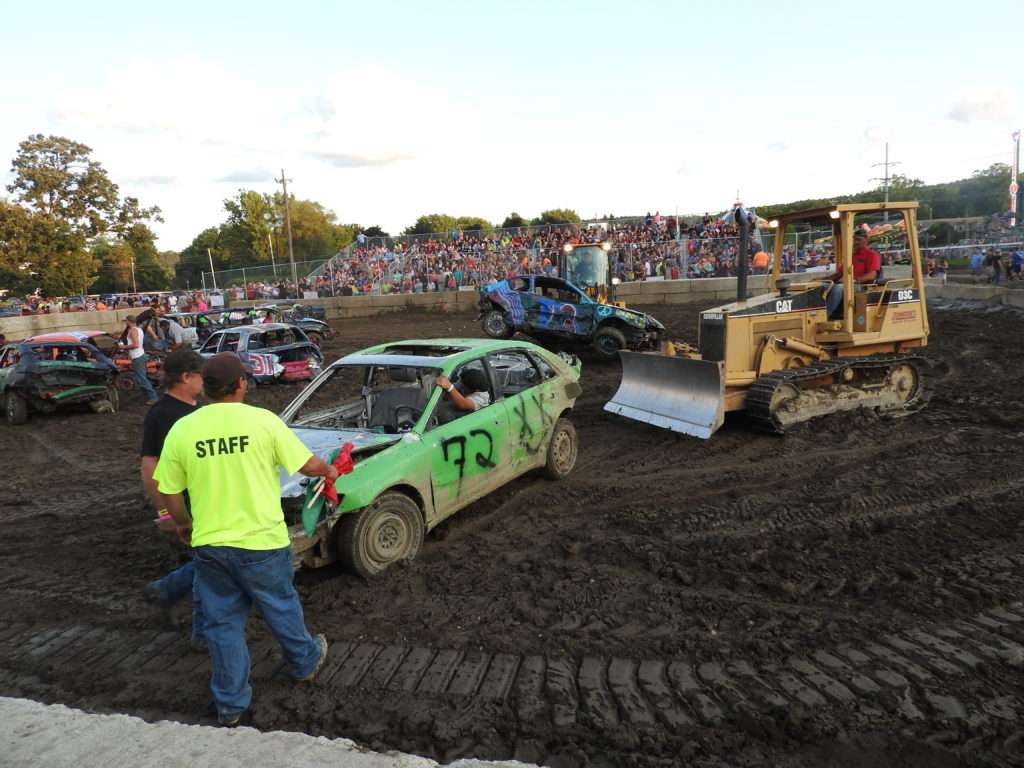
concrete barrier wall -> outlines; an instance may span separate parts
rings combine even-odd
[[[326,298],[300,301],[325,307],[328,322],[408,310],[438,312],[476,312],[478,296],[476,289],[430,293]],[[705,279],[632,282],[620,284],[616,289],[616,298],[629,304],[665,304],[698,302],[713,306],[734,301],[736,297],[736,278],[706,278]],[[5,318],[0,318],[0,331],[12,342],[38,334],[63,330],[96,330],[119,333],[123,326],[123,316],[140,311],[124,309],[99,312],[76,312]],[[926,279],[927,296],[935,298],[993,301],[1016,307],[1024,307],[1024,290],[1008,289],[996,285],[942,284],[938,279]],[[748,296],[757,295],[765,291],[767,284],[763,276],[751,276],[748,280]],[[886,278],[891,279],[910,278],[910,266],[886,266]],[[232,301],[231,308],[247,307],[267,301]],[[812,273],[791,275],[796,280],[815,277]]]

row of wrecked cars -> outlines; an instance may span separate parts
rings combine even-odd
[[[119,349],[120,336],[102,331],[75,330],[38,335],[0,348],[0,392],[7,422],[13,425],[24,423],[31,412],[50,413],[62,408],[77,408],[101,412],[118,411],[122,393],[136,389],[137,385],[127,352]],[[338,335],[323,319],[297,315],[292,308],[260,307],[254,309],[165,315],[186,330],[186,337],[203,357],[226,351],[236,352],[252,369],[250,385],[311,380],[325,362],[320,347],[322,342]],[[147,374],[154,384],[159,384],[162,368],[163,352],[147,355]],[[303,323],[274,322],[279,318],[293,318]]]

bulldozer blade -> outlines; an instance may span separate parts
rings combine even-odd
[[[619,356],[622,363],[622,380],[614,398],[604,405],[605,410],[636,420],[700,438],[707,438],[722,425],[724,418],[724,380],[723,363],[657,354],[620,351]]]

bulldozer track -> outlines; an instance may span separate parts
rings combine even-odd
[[[407,693],[426,698],[468,697],[508,703],[522,721],[548,716],[560,729],[582,724],[600,728],[622,723],[640,727],[739,724],[746,729],[761,728],[781,713],[858,705],[887,706],[904,719],[964,720],[972,715],[973,702],[959,700],[945,691],[946,680],[1020,665],[1024,659],[1024,605],[1017,603],[981,612],[950,626],[913,628],[889,633],[857,646],[842,645],[770,661],[747,658],[658,660],[588,657],[580,659],[492,653],[479,649],[432,648],[340,640],[330,644],[328,660],[314,685],[324,691],[358,688]],[[115,629],[85,622],[55,626],[0,622],[0,669],[16,675],[34,675],[74,694],[74,681],[83,675],[103,678],[112,689],[144,681],[158,688],[205,687],[211,669],[208,656],[190,651],[178,632]],[[253,680],[287,679],[276,644],[267,636],[250,640]]]
[[[786,383],[799,386],[800,382],[809,381],[826,376],[834,376],[845,369],[868,370],[880,370],[888,368],[897,363],[911,363],[917,368],[922,380],[918,395],[901,410],[901,414],[913,413],[923,407],[930,398],[934,387],[933,378],[923,357],[919,355],[895,353],[856,357],[839,357],[800,367],[773,372],[759,377],[751,386],[745,398],[745,412],[751,425],[758,430],[777,433],[785,432],[772,410],[773,400],[779,388]]]

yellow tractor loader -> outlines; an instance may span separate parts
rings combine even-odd
[[[747,298],[742,245],[738,300],[700,313],[698,345],[666,344],[662,353],[619,352],[623,367],[620,388],[604,409],[633,419],[706,439],[722,425],[726,411],[744,411],[756,428],[781,433],[793,425],[836,412],[864,408],[889,416],[907,415],[922,408],[930,396],[926,365],[919,353],[929,334],[916,225],[916,201],[838,205],[784,214],[768,223],[776,232],[772,272],[765,278],[766,293]],[[866,285],[855,280],[853,264],[853,237],[869,219],[876,220],[884,212],[901,216],[907,237],[912,275],[904,279],[885,279],[884,269]],[[840,284],[827,279],[829,273],[798,273],[780,276],[786,228],[800,222],[833,230],[837,265],[843,267]],[[842,283],[843,298],[839,308],[828,318],[827,296]]]

